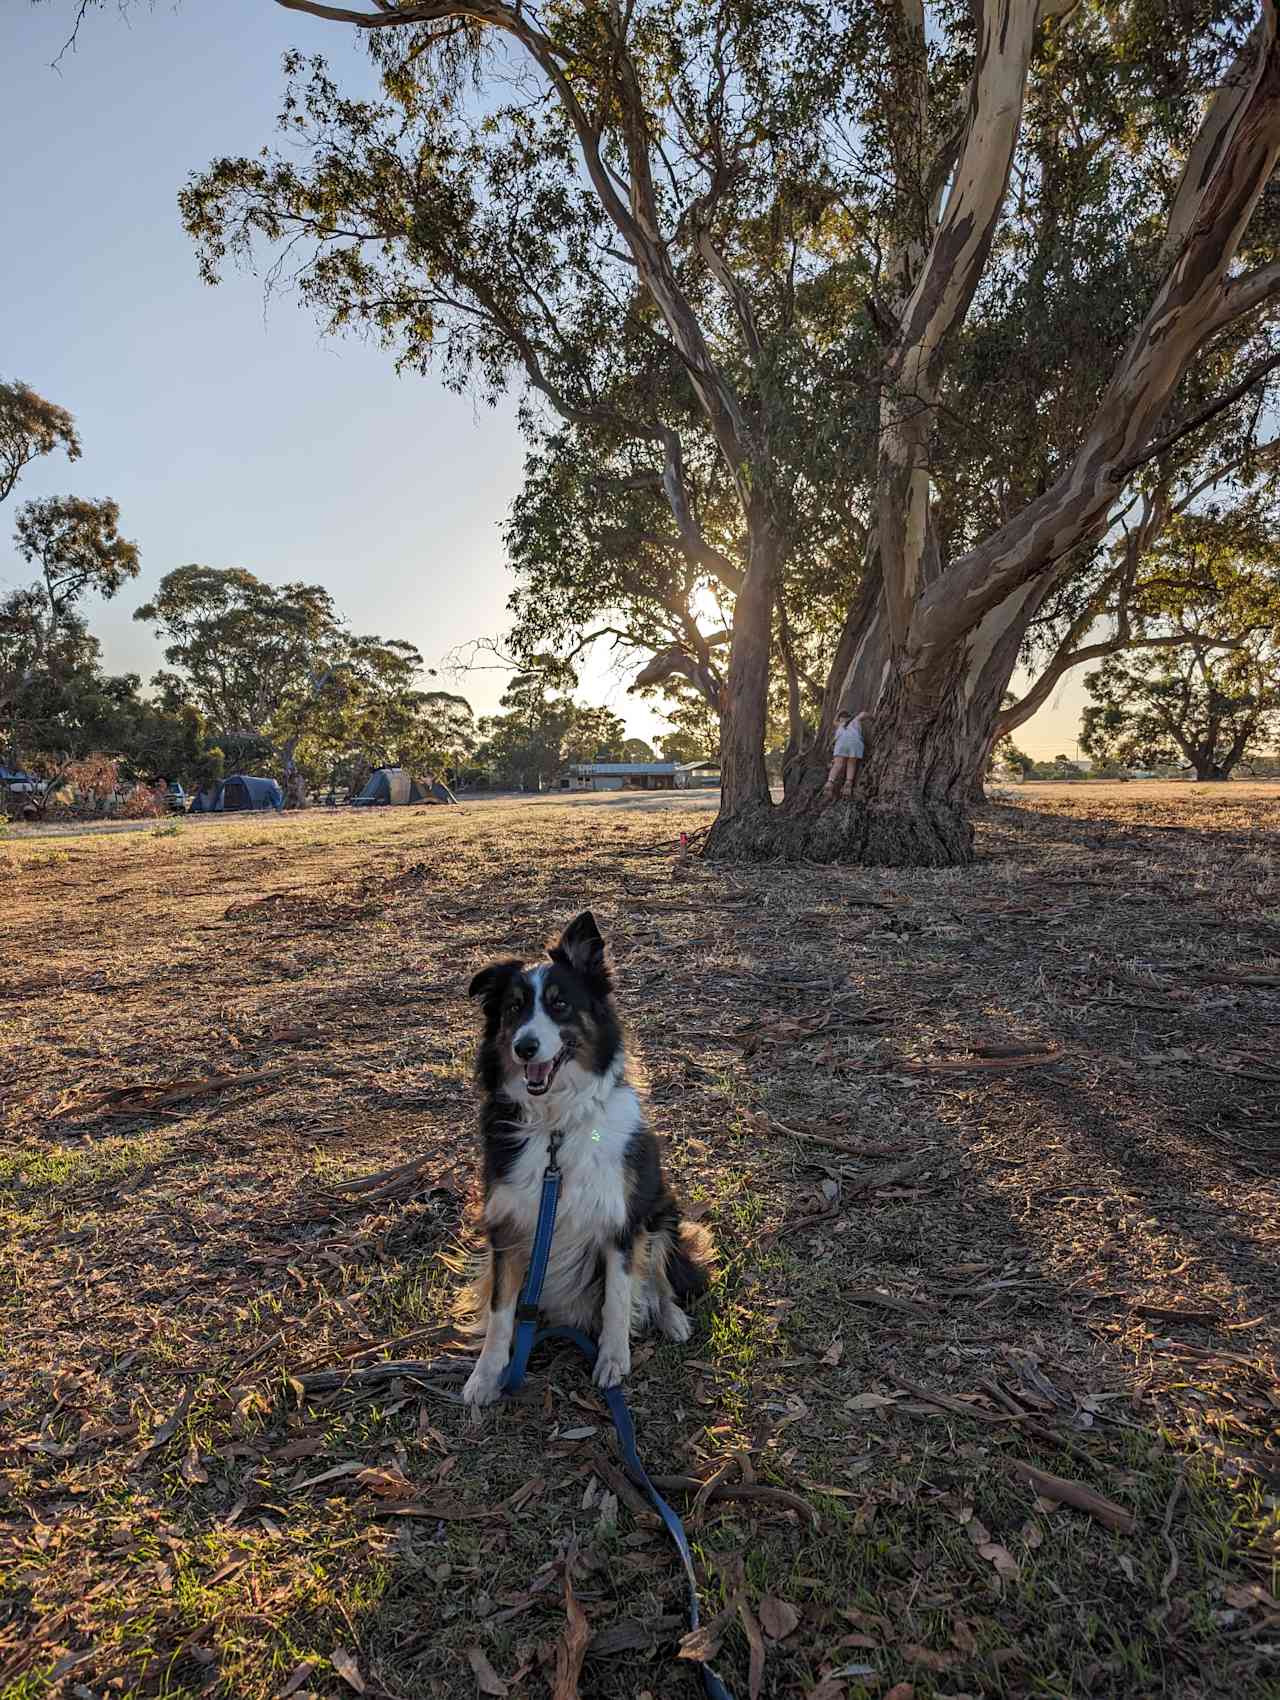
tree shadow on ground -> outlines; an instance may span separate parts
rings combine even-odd
[[[683,1599],[662,1534],[616,1492],[608,1421],[576,1358],[539,1360],[530,1398],[471,1426],[445,1386],[353,1384],[300,1401],[290,1375],[441,1351],[474,1161],[464,1088],[476,1019],[460,988],[489,955],[529,951],[580,907],[592,906],[617,945],[622,996],[677,1186],[717,1234],[724,1266],[687,1349],[641,1344],[630,1389],[643,1454],[654,1472],[720,1482],[687,1506],[709,1612],[741,1588],[718,1661],[738,1695],[749,1688],[749,1625],[799,1620],[765,1649],[763,1693],[784,1700],[840,1689],[852,1700],[910,1681],[916,1694],[1265,1696],[1266,1475],[1273,1468],[1275,1140],[1265,1049],[1280,1017],[1280,990],[1213,976],[1270,960],[1250,928],[1280,908],[1275,863],[1249,866],[1211,833],[1155,835],[1150,849],[1087,844],[1095,828],[1004,811],[978,828],[992,859],[943,875],[854,869],[728,869],[647,856],[650,798],[594,809],[428,813],[417,838],[397,835],[381,913],[355,929],[299,932],[226,920],[227,894],[190,898],[183,844],[126,913],[58,884],[65,924],[48,948],[58,986],[23,1005],[21,1173],[4,1206],[20,1316],[9,1341],[14,1453],[9,1650],[47,1627],[89,1689],[275,1696],[309,1663],[294,1692],[340,1693],[344,1654],[369,1692],[449,1697],[493,1680],[535,1700],[552,1689],[567,1563],[596,1641],[579,1684],[583,1700],[697,1692],[695,1674],[673,1658]],[[41,1128],[68,1078],[179,1078],[214,1061],[264,1080],[57,1154]],[[1036,1499],[1018,1461],[1090,1486],[1138,1520],[1131,1534]],[[367,878],[368,852],[407,812],[308,865],[309,890]],[[765,1499],[718,1497],[754,1485],[793,1494],[817,1516]],[[419,1160],[377,1194],[347,1184]],[[206,968],[168,977],[176,939]]]

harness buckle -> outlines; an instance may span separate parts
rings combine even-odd
[[[563,1137],[563,1130],[552,1130],[548,1136],[548,1160],[546,1173],[559,1172],[558,1150]]]

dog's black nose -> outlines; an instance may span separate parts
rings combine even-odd
[[[513,1049],[517,1057],[523,1061],[529,1061],[534,1057],[539,1049],[539,1041],[537,1037],[530,1034],[519,1039],[513,1044]]]

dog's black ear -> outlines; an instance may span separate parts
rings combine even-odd
[[[592,914],[589,910],[583,912],[566,927],[558,943],[549,953],[552,959],[568,965],[589,981],[599,983],[607,990],[608,977],[605,965],[605,943]]]
[[[491,965],[475,975],[468,989],[468,997],[481,998],[487,1007],[493,1000],[500,1000],[505,994],[514,975],[520,971],[523,965],[519,960],[512,960]]]

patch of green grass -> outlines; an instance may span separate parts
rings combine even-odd
[[[172,1140],[150,1135],[107,1137],[90,1146],[0,1153],[0,1195],[38,1194],[43,1201],[54,1194],[124,1178],[165,1156],[172,1146]]]
[[[0,1700],[43,1700],[51,1693],[52,1685],[51,1673],[54,1667],[50,1664],[37,1671],[31,1671],[20,1675],[6,1682],[0,1690]]]
[[[182,835],[184,829],[181,823],[176,820],[165,824],[159,825],[152,829],[150,836],[154,838],[163,838],[178,837]]]
[[[18,858],[18,865],[25,869],[43,870],[62,866],[71,860],[71,853],[64,849],[50,849],[46,850],[32,850]]]
[[[374,1279],[362,1294],[367,1318],[374,1333],[392,1337],[444,1323],[448,1319],[457,1286],[456,1278],[435,1257],[411,1258],[404,1267],[391,1267]]]

